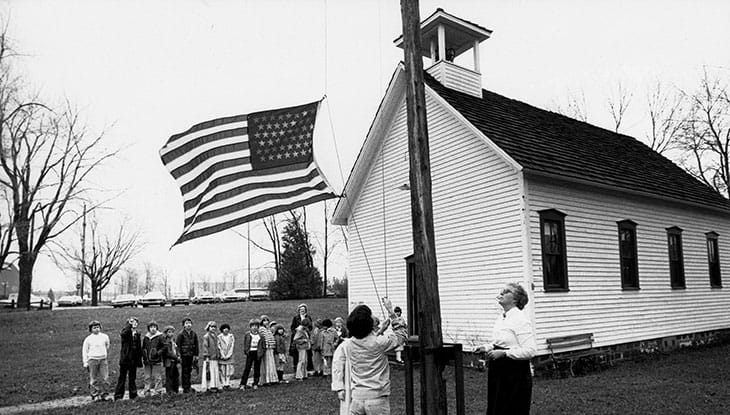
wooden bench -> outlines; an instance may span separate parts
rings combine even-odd
[[[578,334],[551,338],[546,339],[547,344],[555,370],[560,374],[567,371],[571,376],[575,376],[574,367],[575,363],[580,361],[595,366],[595,358],[601,353],[593,349],[593,333]],[[555,354],[566,350],[571,349],[562,356],[556,357]]]

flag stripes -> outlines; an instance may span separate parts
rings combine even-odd
[[[243,223],[308,204],[335,197],[313,158],[312,148],[314,124],[319,102],[300,106],[217,119],[196,124],[184,132],[172,136],[160,151],[161,160],[180,187],[183,200],[184,230],[177,243],[218,232]],[[251,138],[255,139],[256,160],[254,160]],[[264,156],[275,162],[260,162]]]
[[[332,194],[318,194],[302,200],[295,201],[289,204],[280,204],[287,201],[280,201],[278,206],[270,207],[265,207],[261,210],[255,213],[232,220],[218,225],[212,226],[202,229],[191,230],[185,233],[174,243],[177,244],[200,237],[209,235],[232,227],[279,213],[332,198]]]

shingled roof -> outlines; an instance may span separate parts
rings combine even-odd
[[[446,87],[425,72],[425,83],[441,96],[470,122],[523,167],[528,172],[556,175],[570,179],[590,182],[615,188],[657,196],[664,199],[671,198],[730,212],[730,201],[714,190],[700,182],[669,160],[634,138],[617,133],[484,90],[482,99]]]

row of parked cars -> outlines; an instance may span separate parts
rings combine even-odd
[[[234,289],[218,294],[214,294],[207,291],[202,291],[191,298],[187,295],[182,293],[174,294],[168,298],[162,293],[158,291],[149,292],[141,297],[136,296],[132,294],[123,294],[116,297],[112,302],[112,306],[116,308],[127,307],[136,307],[140,305],[144,307],[156,305],[161,306],[168,304],[173,306],[178,305],[201,304],[227,302],[271,300],[267,290],[258,289],[254,291],[252,288],[250,298],[248,289]]]

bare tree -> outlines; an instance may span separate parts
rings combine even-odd
[[[128,294],[133,294],[138,295],[139,293],[138,286],[139,288],[139,279],[140,273],[134,268],[128,267],[123,269],[124,275],[122,292]]]
[[[74,202],[80,200],[85,192],[84,185],[89,174],[105,160],[115,154],[99,151],[102,135],[90,136],[80,122],[78,112],[67,103],[61,111],[55,111],[33,99],[24,99],[18,78],[12,76],[10,60],[14,53],[10,47],[6,27],[0,34],[0,184],[7,188],[12,202],[13,222],[18,249],[19,287],[18,306],[25,307],[29,304],[34,266],[41,250],[52,240],[68,229],[82,215],[73,209]]]
[[[584,122],[588,122],[588,118],[587,103],[584,91],[582,89],[579,94],[569,92],[567,96],[567,105],[564,106],[558,103],[554,102],[552,106],[552,110],[558,113]]]
[[[145,262],[143,265],[143,271],[144,285],[145,293],[149,292],[155,289],[156,285],[156,275],[158,271],[154,264],[150,262]]]
[[[728,187],[730,183],[730,96],[728,90],[728,83],[719,77],[710,75],[705,69],[699,87],[692,93],[684,93],[684,97],[688,100],[689,108],[677,140],[678,146],[684,153],[680,161],[683,168],[700,181],[728,197]]]
[[[622,82],[619,82],[616,89],[615,94],[610,95],[607,101],[608,108],[613,120],[614,130],[617,134],[619,131],[625,115],[630,105],[633,94],[628,91],[624,87]]]
[[[256,248],[273,256],[273,265],[278,276],[279,270],[279,260],[281,252],[281,243],[279,233],[279,229],[280,224],[277,220],[276,216],[273,215],[262,219],[262,221],[268,237],[268,241],[271,242],[271,248],[267,248],[263,244],[258,242],[253,238],[246,234],[244,234],[235,230],[234,231],[238,236],[245,240]]]
[[[0,211],[0,271],[7,269],[13,264],[16,258],[12,257],[18,252],[12,250],[14,235],[13,231],[14,227],[14,218],[12,208],[12,204],[8,197],[8,189],[3,187],[0,191],[0,208],[3,211]]]
[[[92,306],[98,305],[102,290],[106,288],[112,279],[128,261],[138,253],[142,246],[137,232],[127,232],[125,224],[121,224],[115,232],[111,235],[100,229],[99,222],[96,217],[92,216],[89,222],[89,229],[90,235],[82,242],[75,246],[71,244],[56,244],[59,248],[61,256],[72,269],[81,269],[82,275],[90,280]],[[84,243],[88,245],[84,248],[80,244]]]
[[[661,82],[657,81],[653,88],[647,94],[647,111],[650,123],[649,130],[645,135],[646,142],[652,149],[661,154],[673,148],[676,144],[677,139],[683,129],[685,120],[685,109],[683,95],[679,93],[668,92]]]
[[[316,245],[317,251],[322,253],[323,267],[323,296],[327,296],[328,278],[328,265],[330,260],[337,252],[337,248],[346,243],[346,238],[342,227],[336,227],[332,228],[328,226],[331,218],[329,216],[329,203],[337,203],[334,200],[324,201],[323,210],[324,208],[324,229],[321,235],[313,231],[310,236],[314,238],[314,244]]]
[[[237,281],[238,277],[238,271],[234,270],[230,270],[225,272],[224,272],[223,276],[224,286],[225,289],[232,289],[236,288]]]
[[[164,296],[167,297],[170,295],[169,278],[169,273],[166,268],[159,271],[159,278],[160,282],[162,285],[163,289],[162,291]]]

